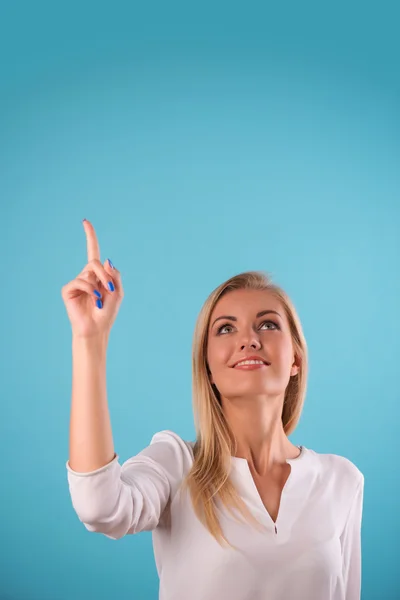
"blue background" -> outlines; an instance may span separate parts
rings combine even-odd
[[[98,233],[103,260],[109,256],[122,273],[126,295],[111,336],[108,357],[108,394],[116,450],[123,462],[148,444],[155,431],[172,428],[186,439],[194,439],[191,399],[191,342],[196,317],[209,292],[228,277],[245,270],[266,269],[290,294],[299,312],[310,351],[309,387],[302,420],[290,440],[321,452],[340,453],[354,462],[365,475],[363,530],[363,600],[399,599],[398,542],[400,536],[398,446],[399,402],[399,336],[400,180],[399,157],[400,43],[396,3],[339,2],[322,8],[321,3],[148,3],[86,3],[14,2],[0,8],[0,172],[2,284],[1,303],[1,498],[2,526],[0,598],[11,600],[157,599],[159,589],[149,532],[116,542],[86,531],[72,509],[66,475],[71,384],[71,332],[61,296],[61,286],[77,276],[87,260],[82,218],[91,219]]]

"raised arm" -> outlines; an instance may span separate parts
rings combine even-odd
[[[106,357],[109,334],[123,297],[123,292],[120,274],[108,261],[101,263],[99,245],[93,225],[85,219],[84,226],[86,232],[88,261],[81,273],[62,288],[62,295],[72,327],[72,389],[70,423],[70,458],[69,463],[72,469],[81,472],[93,471],[109,463],[115,456],[110,418],[107,400],[106,381]]]

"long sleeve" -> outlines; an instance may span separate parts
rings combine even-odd
[[[92,472],[80,473],[72,470],[67,460],[67,469],[69,489],[73,506],[78,517],[89,531],[102,533],[112,539],[118,539],[127,534],[134,534],[144,530],[150,531],[156,528],[170,498],[173,497],[182,479],[186,464],[190,462],[190,452],[184,441],[173,432],[167,430],[156,433],[147,447],[120,466],[118,454],[110,463]]]
[[[361,530],[363,506],[364,476],[361,475],[349,512],[343,532],[340,539],[342,548],[343,571],[343,575],[345,594],[345,600],[360,600],[361,596]]]

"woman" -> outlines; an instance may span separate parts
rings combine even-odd
[[[121,465],[115,453],[106,396],[106,355],[109,333],[124,294],[120,275],[109,261],[101,264],[99,246],[93,226],[84,220],[88,250],[88,263],[80,275],[63,288],[62,294],[72,326],[73,376],[70,434],[70,457],[66,465],[72,502],[77,515],[89,531],[102,533],[112,539],[151,530],[162,600],[359,600],[361,583],[361,528],[364,476],[350,460],[334,454],[320,454],[304,446],[297,447],[287,439],[299,420],[306,392],[307,372],[307,347],[297,313],[287,294],[260,272],[242,273],[219,286],[207,299],[198,318],[193,342],[193,397],[197,442],[184,441],[178,434],[167,430],[156,433],[147,447]]]

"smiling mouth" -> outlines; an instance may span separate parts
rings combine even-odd
[[[265,367],[270,366],[270,363],[265,362],[260,360],[245,360],[247,361],[242,361],[236,364],[233,368],[238,369],[251,370]]]

